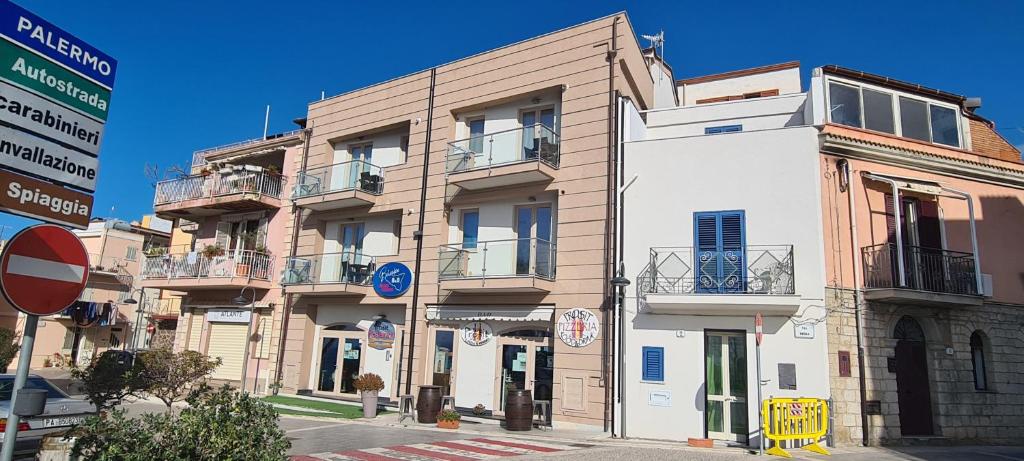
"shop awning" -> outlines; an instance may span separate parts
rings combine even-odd
[[[440,321],[539,321],[549,322],[553,320],[554,306],[538,306],[534,307],[526,306],[433,306],[426,309],[427,320]]]

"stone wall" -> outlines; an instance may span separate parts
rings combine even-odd
[[[895,356],[896,341],[892,331],[899,319],[906,315],[913,317],[921,326],[925,333],[929,383],[935,434],[954,443],[974,443],[1023,444],[1024,436],[1020,429],[1024,424],[1024,307],[990,304],[973,307],[942,307],[904,306],[882,303],[868,303],[865,312],[864,330],[866,351],[867,399],[880,401],[880,414],[869,416],[869,435],[871,444],[901,444],[911,441],[901,436],[896,374],[889,371],[888,359]],[[861,444],[861,432],[854,301],[852,291],[830,288],[826,297],[829,313],[827,320],[834,421],[833,431],[837,445]],[[970,338],[974,331],[980,331],[984,337],[988,390],[975,390]],[[849,351],[851,359],[851,376],[840,377],[838,351]]]

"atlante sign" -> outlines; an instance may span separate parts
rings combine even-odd
[[[31,178],[0,170],[0,210],[23,216],[85,230],[89,222],[93,205],[93,199],[91,195],[71,190]]]

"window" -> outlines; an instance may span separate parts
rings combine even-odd
[[[988,390],[987,379],[987,368],[985,358],[985,350],[983,334],[979,331],[975,331],[970,338],[970,345],[974,382],[976,390]]]
[[[886,91],[830,80],[828,84],[829,108],[829,119],[833,123],[862,128],[918,140],[960,148],[958,113],[956,108],[937,104],[927,100],[902,95],[894,90]],[[898,104],[892,104],[898,95]]]
[[[858,88],[834,82],[829,82],[829,106],[830,120],[834,123],[856,127],[861,127],[860,111],[860,101]]]
[[[705,135],[717,134],[735,132],[742,132],[742,125],[728,125],[724,126],[706,127],[705,130]]]
[[[467,121],[470,133],[469,149],[475,153],[483,153],[485,119],[481,117],[481,118],[472,119]]]
[[[956,111],[950,108],[934,105],[930,105],[930,117],[932,132],[932,142],[942,144],[954,147],[959,147],[959,138],[956,117]]]
[[[138,248],[133,246],[129,246],[126,250],[126,260],[131,261],[136,261],[137,256]]]
[[[664,347],[643,346],[642,351],[642,381],[655,381],[659,382],[664,381]]]
[[[461,224],[462,234],[463,249],[477,249],[479,225],[479,212],[476,210],[466,210],[468,211],[463,211],[461,216],[462,220]]]
[[[902,136],[923,141],[930,141],[927,113],[927,102],[900,96],[899,100],[900,104],[901,124]]]
[[[696,290],[700,293],[732,293],[745,291],[746,270],[745,253],[745,215],[743,210],[736,211],[700,212],[694,213],[694,237],[696,277]]]
[[[863,93],[865,128],[886,133],[895,134],[895,127],[893,109],[892,95],[891,94],[864,88]]]

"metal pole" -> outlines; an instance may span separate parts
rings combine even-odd
[[[759,426],[759,455],[764,455],[765,436],[763,420],[764,416],[762,412],[763,405],[762,394],[762,378],[761,355],[761,348],[760,344],[756,344],[756,363],[757,385],[757,391],[758,409],[757,407]]]
[[[247,331],[244,344],[246,345],[243,354],[243,358],[241,382],[241,388],[244,393],[246,390],[246,385],[245,381],[247,377],[247,372],[250,348],[250,340],[252,333],[252,320],[255,313],[255,303],[256,293],[255,289],[251,287],[246,287],[242,290],[244,294],[245,288],[252,290],[252,296],[250,306],[250,317],[247,323]]]
[[[136,312],[137,316],[136,322],[134,326],[133,339],[133,344],[132,351],[133,353],[137,352],[139,343],[138,339],[139,335],[139,327],[141,324],[144,303],[145,301],[145,291],[141,288],[137,290],[140,294]]]
[[[28,376],[38,322],[38,315],[27,315],[16,375],[12,391],[6,428],[4,435],[2,451],[0,455],[0,461],[12,461],[16,443],[20,417],[14,413],[18,392],[24,387]]]
[[[261,332],[259,356],[262,356],[265,342],[266,320],[261,318],[260,321],[261,328],[260,329]],[[257,393],[257,389],[258,379],[260,368],[260,363],[261,362],[257,361],[255,374],[254,379],[253,393]]]

